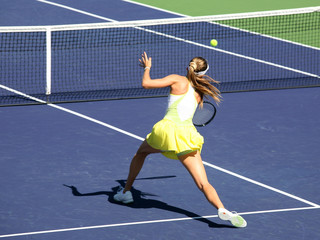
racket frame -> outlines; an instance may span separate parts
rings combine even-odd
[[[208,119],[205,123],[201,124],[197,124],[193,123],[195,127],[196,126],[199,127],[203,127],[209,124],[214,118],[216,114],[217,110],[215,106],[215,105],[208,101],[204,101],[203,104],[207,104],[211,105],[211,106],[214,110],[214,112],[209,120]]]

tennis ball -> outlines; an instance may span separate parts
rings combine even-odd
[[[214,47],[216,47],[218,43],[219,42],[215,39],[213,39],[210,41],[210,45]]]

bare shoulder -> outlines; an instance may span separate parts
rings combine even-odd
[[[176,74],[171,74],[167,76],[166,77],[166,78],[170,78],[175,79],[178,81],[182,79],[186,79],[186,77]]]
[[[183,76],[175,74],[171,75],[173,79],[174,77],[175,79],[174,84],[171,85],[171,93],[174,94],[178,95],[186,93],[188,90],[189,82],[187,78]]]

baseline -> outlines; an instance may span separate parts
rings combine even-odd
[[[217,215],[208,215],[210,216],[192,217],[191,217],[167,219],[151,220],[147,221],[131,222],[114,224],[102,225],[92,226],[73,228],[58,229],[32,232],[18,233],[14,234],[0,235],[0,238],[16,237],[21,236],[26,236],[44,234],[52,233],[65,232],[75,231],[86,230],[95,229],[108,228],[126,226],[137,225],[148,224],[159,223],[172,222],[183,221],[200,219],[204,218],[207,219],[212,218],[216,218],[219,216]],[[241,215],[245,215],[262,214],[280,212],[298,211],[303,210],[310,210],[319,209],[320,207],[305,207],[301,208],[296,208],[280,209],[272,210],[258,211],[248,212],[238,213]]]

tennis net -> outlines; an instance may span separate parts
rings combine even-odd
[[[123,22],[115,22],[95,24],[19,27],[0,27],[0,56],[1,60],[0,79],[0,105],[13,105],[52,102],[50,103],[162,96],[168,95],[168,89],[158,89],[146,90],[141,87],[141,78],[143,70],[139,67],[138,59],[145,50],[152,58],[153,64],[151,78],[160,78],[173,73],[185,75],[188,62],[195,56],[202,56],[209,61],[210,69],[207,74],[220,82],[219,89],[223,92],[232,92],[320,86],[320,7],[226,15]],[[14,89],[41,100],[40,102],[15,93],[7,89]],[[213,38],[218,40],[218,47],[212,47],[209,43]]]

